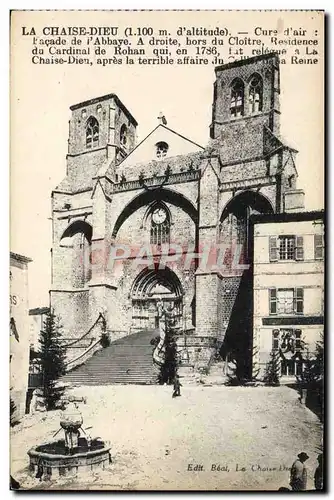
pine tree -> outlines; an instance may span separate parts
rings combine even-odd
[[[323,375],[323,348],[321,351],[321,346],[317,343],[317,350],[315,358],[307,357],[303,360],[303,369],[301,374],[296,376],[297,383],[301,388],[313,390],[317,385],[317,384],[322,383]]]
[[[322,332],[320,338],[320,339],[316,344],[316,362],[315,369],[317,373],[319,376],[319,380],[323,381],[324,375],[324,337]]]
[[[158,379],[161,384],[167,383],[171,384],[177,372],[177,347],[176,343],[175,338],[178,332],[178,328],[175,328],[175,319],[171,317],[167,314],[165,321],[166,326],[165,339],[165,359],[160,369],[160,373]]]
[[[279,355],[278,351],[272,351],[270,355],[271,359],[267,365],[264,377],[263,378],[265,385],[272,386],[279,386],[280,384],[279,373]]]
[[[50,310],[44,322],[43,329],[40,335],[40,345],[39,354],[42,376],[42,384],[43,396],[45,403],[46,409],[50,410],[55,408],[57,403],[61,397],[63,392],[62,388],[57,387],[57,382],[60,376],[65,375],[65,350],[61,343],[61,328],[53,312]]]
[[[258,377],[260,370],[256,365],[254,361],[257,357],[258,349],[256,346],[252,346],[247,353],[246,349],[240,356],[240,352],[236,352],[234,358],[233,356],[231,360],[229,366],[229,372],[225,375],[227,375],[227,380],[225,385],[232,386],[237,386],[242,385],[253,384],[258,381]],[[254,363],[252,368],[252,365],[249,360]]]

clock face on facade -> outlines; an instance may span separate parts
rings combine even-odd
[[[155,224],[161,224],[165,221],[167,216],[165,210],[162,208],[158,208],[156,209],[155,209],[152,215],[152,220],[153,220]]]

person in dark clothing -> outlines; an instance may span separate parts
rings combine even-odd
[[[318,462],[318,466],[317,467],[314,476],[314,486],[317,491],[319,491],[323,490],[323,454],[319,454],[317,458]]]
[[[310,457],[304,452],[298,454],[298,458],[293,464],[291,468],[290,477],[290,484],[292,488],[292,491],[305,491],[307,488],[307,470],[305,464],[306,460]]]
[[[180,382],[178,375],[175,375],[173,383],[173,387],[174,391],[172,396],[173,398],[177,396],[181,396],[180,389],[180,388],[182,385]]]

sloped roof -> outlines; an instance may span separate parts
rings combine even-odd
[[[143,143],[159,128],[163,128],[187,141],[204,150],[204,147],[195,142],[179,133],[168,127],[167,126],[160,123],[143,139],[139,142],[136,146],[124,159],[119,165],[121,165],[123,161],[128,160],[129,158],[141,145]]]

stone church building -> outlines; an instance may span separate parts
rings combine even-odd
[[[111,343],[158,327],[157,300],[171,307],[180,331],[179,345],[184,351],[184,360],[193,365],[206,365],[215,351],[233,346],[233,338],[250,338],[249,324],[251,312],[252,289],[249,265],[250,249],[249,219],[254,214],[271,214],[294,210],[302,206],[303,193],[296,188],[295,150],[286,145],[280,137],[280,73],[278,55],[267,54],[216,67],[213,92],[212,115],[208,145],[201,146],[170,128],[162,115],[157,126],[140,144],[136,142],[137,120],[114,93],[71,105],[66,176],[52,193],[52,212],[53,222],[51,306],[60,317],[71,358],[87,359],[94,351],[93,327],[102,316]],[[220,246],[231,249],[224,253],[224,266],[211,263]],[[209,259],[202,266],[199,257],[204,248],[209,248]]]

